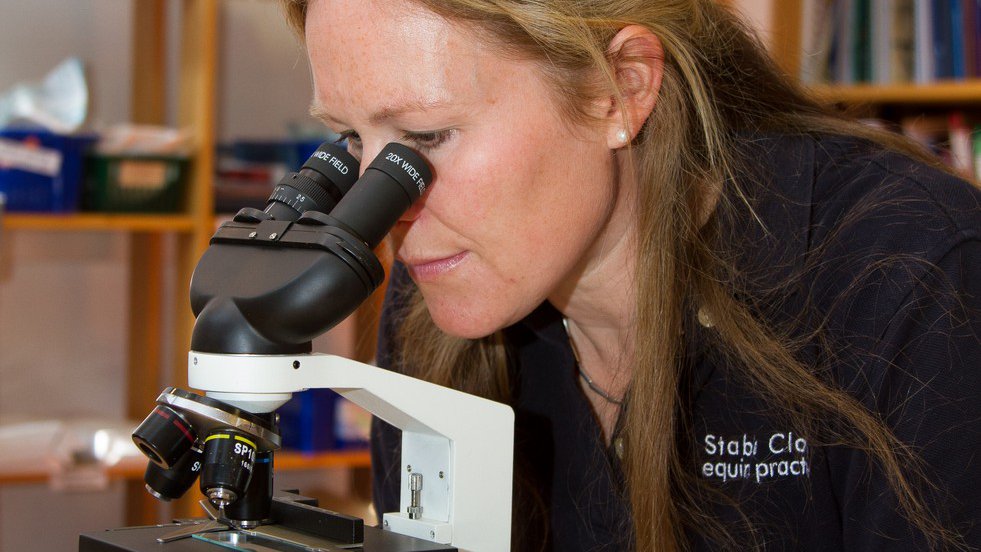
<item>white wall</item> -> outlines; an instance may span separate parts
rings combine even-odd
[[[746,19],[757,31],[765,44],[770,45],[770,29],[772,29],[772,20],[773,2],[778,0],[733,0],[732,4]]]
[[[114,122],[126,120],[129,113],[129,95],[119,90],[129,85],[130,66],[122,56],[129,51],[129,36],[128,22],[131,16],[131,2],[115,0],[33,0],[29,2],[4,0],[0,6],[0,93],[17,82],[39,80],[60,61],[69,56],[80,56],[85,63],[92,87],[93,113],[96,120]]]
[[[305,53],[286,24],[279,7],[279,2],[264,0],[232,0],[224,2],[221,20],[220,72],[219,77],[218,134],[220,139],[277,137],[287,135],[287,126],[318,124],[307,115],[312,93],[312,85]]]

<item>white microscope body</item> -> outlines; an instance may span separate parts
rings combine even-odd
[[[316,388],[329,388],[401,430],[402,440],[400,511],[383,513],[384,529],[435,542],[449,544],[468,552],[502,552],[510,549],[514,413],[508,406],[338,356],[317,354],[264,356],[193,353],[189,354],[189,386],[206,391],[208,396],[253,412],[270,412],[287,401],[294,392]],[[421,490],[409,489],[421,477]]]

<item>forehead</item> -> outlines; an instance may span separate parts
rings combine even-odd
[[[433,104],[445,102],[448,97],[465,93],[494,72],[487,65],[486,49],[476,37],[461,25],[449,22],[411,2],[395,0],[315,0],[308,11],[306,25],[306,41],[314,79],[316,101],[330,112],[349,106],[371,104],[375,109],[402,102]]]

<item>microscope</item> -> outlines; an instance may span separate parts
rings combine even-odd
[[[197,480],[205,498],[200,504],[208,517],[155,526],[116,529],[80,535],[79,552],[124,551],[323,551],[356,550],[365,552],[438,551],[499,552],[510,548],[514,413],[508,406],[337,356],[311,353],[311,341],[351,314],[384,280],[384,269],[373,251],[400,217],[424,192],[431,179],[430,167],[416,152],[398,142],[387,145],[358,179],[359,162],[340,147],[325,142],[296,173],[287,174],[277,185],[264,209],[244,208],[217,230],[191,277],[191,306],[196,317],[188,360],[188,382],[204,394],[170,387],[163,390],[149,415],[133,434],[133,440],[149,460],[145,476],[147,492],[162,500],[179,499]],[[274,489],[275,452],[281,444],[275,411],[296,392],[314,388],[330,388],[402,431],[400,511],[383,513],[380,527],[366,526],[362,520],[320,508],[313,499]]]

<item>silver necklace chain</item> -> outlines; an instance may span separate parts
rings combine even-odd
[[[577,348],[571,336],[568,319],[563,316],[562,320],[574,358],[579,376],[585,381],[589,389],[605,400],[617,406],[622,406],[623,399],[616,399],[597,385],[583,368]]]

